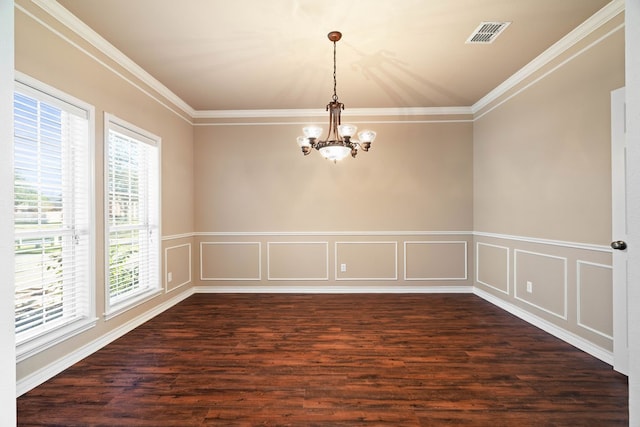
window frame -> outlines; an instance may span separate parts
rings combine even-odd
[[[162,142],[160,137],[105,111],[104,116],[104,239],[105,312],[104,317],[108,320],[154,298],[163,292],[161,270],[162,266],[161,253],[162,235],[161,226],[162,222],[161,218],[162,204],[161,195],[162,191],[161,180],[161,157]],[[109,176],[109,134],[112,129],[117,132],[122,133],[143,143],[149,143],[156,148],[157,174],[156,188],[157,192],[157,211],[155,215],[157,219],[155,242],[149,247],[155,247],[156,266],[155,271],[155,283],[151,283],[139,292],[135,292],[127,298],[116,302],[112,304],[110,293],[110,247]]]
[[[86,230],[88,254],[86,260],[85,284],[73,282],[75,286],[81,287],[81,293],[85,296],[86,300],[84,307],[76,316],[59,323],[52,323],[51,327],[39,331],[34,331],[30,334],[23,334],[20,338],[16,332],[16,361],[19,362],[28,358],[67,339],[94,327],[97,323],[95,295],[96,289],[95,263],[96,255],[95,203],[96,199],[95,174],[95,107],[62,91],[20,72],[15,71],[14,80],[14,101],[16,93],[29,97],[64,110],[68,112],[79,111],[86,115],[87,125],[86,143],[87,181],[85,206],[87,218]],[[11,143],[15,148],[15,132]],[[14,237],[17,236],[14,220]],[[15,113],[15,106],[12,106],[12,113]],[[14,296],[17,289],[14,285]],[[11,121],[15,122],[15,114]],[[73,175],[70,171],[68,177]]]

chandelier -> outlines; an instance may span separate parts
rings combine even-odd
[[[341,112],[344,108],[344,104],[339,102],[336,90],[337,85],[336,80],[336,42],[340,40],[343,35],[337,31],[333,31],[328,34],[329,40],[333,42],[333,94],[331,102],[327,104],[326,109],[329,113],[329,128],[327,136],[324,140],[319,139],[323,131],[322,127],[316,126],[308,126],[303,128],[304,136],[297,137],[297,142],[305,156],[309,154],[312,148],[318,150],[323,157],[335,162],[344,158],[350,154],[355,158],[359,150],[368,151],[376,136],[375,132],[371,130],[362,130],[357,135],[359,140],[353,138],[358,128],[351,124],[341,124]]]

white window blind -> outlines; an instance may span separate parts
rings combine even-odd
[[[107,261],[107,313],[111,313],[134,304],[160,288],[159,261],[159,138],[137,128],[110,115],[106,115],[107,137],[106,169],[107,173],[106,189],[107,201],[106,211]]]
[[[83,321],[94,321],[93,292],[91,212],[92,194],[90,121],[92,110],[88,107],[84,109],[61,99],[60,94],[50,95],[45,85],[17,83],[14,98],[14,179],[15,325],[19,356],[44,345],[47,340],[60,339],[60,333],[67,333]],[[46,338],[53,331],[58,331],[58,336]],[[20,344],[31,343],[21,351]]]

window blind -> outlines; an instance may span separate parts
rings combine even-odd
[[[92,312],[90,282],[90,201],[89,112],[27,85],[18,83],[14,95],[14,179],[15,325],[18,344],[80,319],[87,319]]]
[[[108,312],[120,305],[126,305],[145,293],[159,288],[159,200],[158,141],[110,117],[106,120],[108,124],[107,171],[107,210],[108,292]]]

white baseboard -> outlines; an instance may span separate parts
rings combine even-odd
[[[473,293],[481,298],[502,309],[539,328],[548,333],[606,363],[613,366],[613,353],[594,344],[581,337],[563,329],[510,303],[480,289],[474,288]]]
[[[193,288],[196,293],[281,293],[332,294],[383,293],[420,293],[424,294],[429,293],[473,293],[473,286],[334,286],[320,285],[318,286],[197,286]]]
[[[139,326],[185,299],[192,295],[194,291],[192,287],[135,318],[62,358],[36,371],[20,380],[16,384],[16,393],[18,397],[46,381],[112,342]]]

